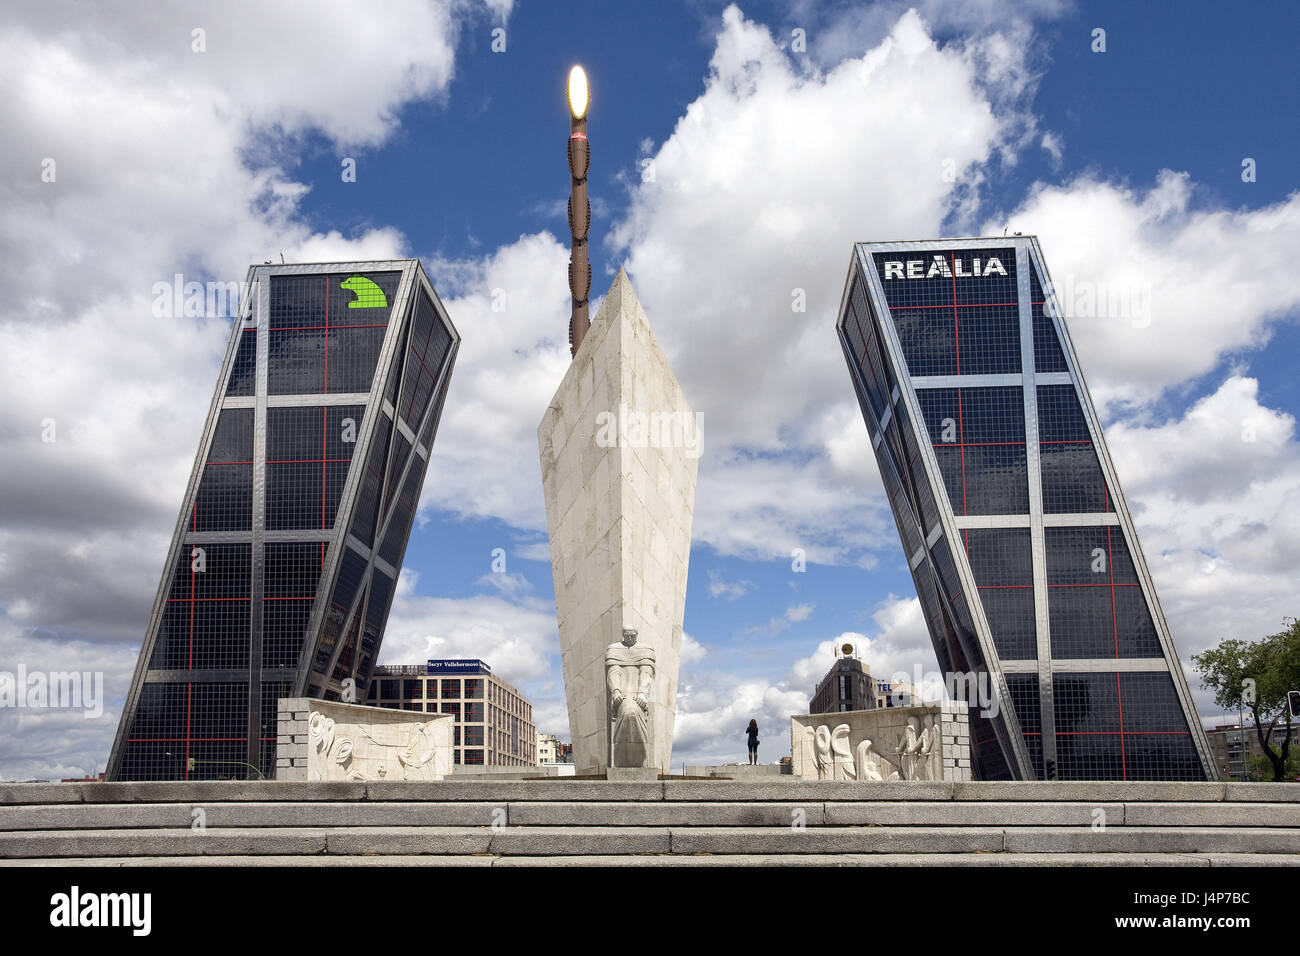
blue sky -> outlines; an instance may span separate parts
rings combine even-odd
[[[567,732],[534,430],[567,362],[565,77],[576,61],[590,74],[594,291],[599,296],[623,264],[706,430],[688,591],[675,763],[741,759],[740,734],[750,715],[767,725],[764,760],[781,757],[784,717],[801,710],[836,641],[855,641],[878,676],[935,664],[832,327],[852,241],[1019,230],[1040,235],[1056,283],[1148,297],[1152,322],[1080,313],[1070,324],[1183,661],[1224,636],[1262,636],[1295,611],[1300,470],[1294,377],[1300,294],[1291,275],[1299,248],[1296,7],[1071,3],[715,3],[515,2],[435,4],[404,0],[360,31],[344,4],[282,5],[253,32],[245,9],[181,4],[154,18],[124,6],[31,5],[0,14],[8,102],[0,235],[10,287],[24,289],[1,312],[0,650],[33,669],[82,662],[106,673],[108,709],[89,735],[64,715],[1,715],[0,776],[56,776],[103,766],[226,339],[222,317],[156,319],[148,308],[151,286],[179,271],[198,279],[241,279],[248,262],[420,255],[465,339],[381,659],[393,663],[459,655],[483,657],[534,700],[540,730]],[[59,442],[40,444],[35,422],[58,420]],[[39,181],[44,158],[59,159],[58,183]],[[791,548],[808,550],[808,572],[791,573]],[[508,574],[489,573],[496,547],[507,549]],[[343,158],[357,160],[356,183],[340,180]],[[806,291],[808,312],[791,312],[792,290]],[[1105,29],[1106,52],[1092,52],[1094,28]],[[1244,158],[1256,160],[1255,182],[1242,182]]]

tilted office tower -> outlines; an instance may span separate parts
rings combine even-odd
[[[109,779],[183,779],[271,775],[275,759],[277,699],[288,695],[365,700],[460,339],[417,259],[251,267],[108,766]]]
[[[971,682],[956,684],[972,705],[972,769],[977,779],[1214,779],[1214,765],[1036,239],[1020,237],[857,244],[838,318],[838,331],[935,650],[944,675],[974,675],[1004,705],[981,717]]]

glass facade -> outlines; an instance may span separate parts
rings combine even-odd
[[[111,754],[108,777],[121,780],[243,778],[274,774],[277,699],[288,695],[364,701],[460,339],[417,260],[251,268],[241,317],[236,322],[164,577]]]
[[[1055,305],[1037,241],[1031,237],[858,245],[838,320],[839,336],[937,656],[951,688],[985,688],[1000,703],[984,710],[971,694],[972,772],[977,779],[1207,779],[1215,775],[1207,746],[1063,323]]]

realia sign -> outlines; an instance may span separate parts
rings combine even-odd
[[[983,260],[977,256],[966,259],[960,256],[949,257],[942,254],[935,254],[929,262],[924,259],[900,261],[885,261],[883,278],[887,281],[893,279],[928,279],[937,277],[948,278],[979,278],[993,276],[1007,276],[1007,270],[996,255]]]

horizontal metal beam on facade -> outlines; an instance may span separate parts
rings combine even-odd
[[[1078,513],[1042,514],[1043,527],[1082,527],[1119,525],[1118,515],[1111,513]],[[1030,515],[959,515],[954,519],[958,529],[978,529],[1021,528],[1030,527]]]
[[[916,389],[999,387],[1021,387],[1024,381],[1024,373],[1008,373],[1006,374],[974,374],[923,376],[915,377],[912,381]],[[1073,385],[1069,372],[1038,372],[1033,374],[1034,384],[1039,386],[1054,385]]]
[[[150,669],[145,672],[145,683],[219,683],[242,682],[248,679],[250,671],[248,667],[235,668]],[[279,681],[292,680],[296,672],[294,668],[267,668],[259,670],[263,680],[270,681]]]
[[[1160,658],[1071,659],[1052,658],[1049,663],[1050,670],[1054,673],[1160,672],[1169,669],[1164,659]],[[1040,662],[1036,660],[1010,660],[1002,659],[1003,669],[1009,673],[1037,673]]]

